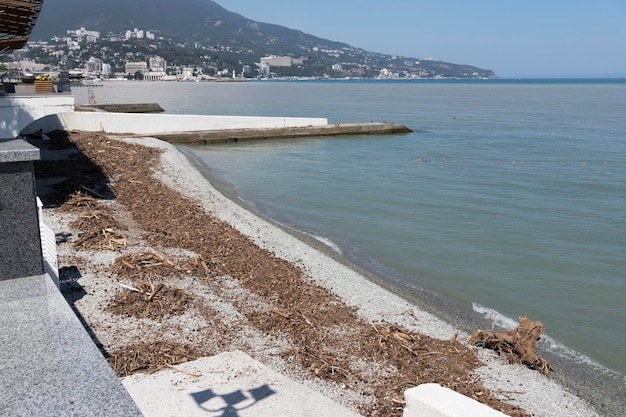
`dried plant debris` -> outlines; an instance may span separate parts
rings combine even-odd
[[[127,254],[117,258],[113,266],[113,270],[120,279],[127,279],[135,281],[139,281],[146,278],[147,276],[161,278],[168,278],[180,274],[181,270],[171,261],[163,255],[153,251],[131,254]]]
[[[116,373],[121,378],[139,372],[154,372],[178,364],[187,362],[201,357],[210,356],[211,352],[206,352],[189,345],[160,341],[149,343],[141,343],[126,347],[112,353],[107,354],[107,360]]]
[[[78,239],[74,244],[74,248],[81,249],[109,250],[114,251],[124,249],[133,244],[126,238],[126,237],[113,229],[109,228],[97,228],[85,233],[81,234]]]
[[[529,416],[523,410],[499,400],[477,380],[473,371],[480,364],[473,350],[454,340],[441,341],[389,324],[370,324],[359,318],[355,309],[325,289],[312,283],[296,266],[259,247],[248,237],[203,210],[198,202],[167,186],[153,175],[160,162],[160,150],[112,140],[102,136],[77,132],[71,136],[81,150],[115,182],[116,201],[130,216],[147,246],[154,251],[182,250],[196,255],[185,259],[167,259],[173,267],[151,254],[146,258],[119,257],[115,264],[115,273],[132,283],[162,282],[177,272],[196,278],[194,282],[224,297],[241,315],[242,325],[257,330],[269,338],[280,338],[289,346],[278,356],[314,377],[340,384],[367,399],[360,411],[367,416],[402,416],[403,390],[423,383],[435,382],[460,392],[511,416]],[[164,366],[155,359],[157,347],[149,344],[117,351],[109,360],[119,375],[145,370],[152,371]],[[157,306],[163,287],[149,303],[145,297],[154,294],[151,287],[142,287],[141,292],[125,290],[116,296],[115,302],[137,307],[137,314],[145,313],[147,304]],[[222,329],[221,341],[242,339],[236,328],[216,322]],[[228,293],[218,276],[228,277],[229,285],[237,287],[241,292]],[[207,310],[210,306],[200,305],[199,297],[192,305],[200,311]],[[160,334],[149,334],[143,340],[159,340]],[[189,346],[203,350],[202,342]],[[193,354],[184,352],[182,358]]]
[[[95,210],[98,204],[96,200],[92,197],[85,194],[81,192],[76,192],[70,196],[70,197],[60,208],[61,211],[70,212],[74,212],[86,210]]]
[[[506,357],[510,363],[519,363],[541,372],[548,377],[552,369],[545,359],[539,356],[536,351],[536,343],[541,337],[543,333],[543,326],[541,322],[537,321],[532,321],[525,317],[519,317],[519,326],[515,329],[505,332],[486,331],[480,330],[476,331],[471,337],[469,342],[470,344],[483,347],[497,351],[500,355]]]
[[[163,284],[141,283],[133,287],[129,286],[125,286],[117,292],[107,309],[111,313],[122,316],[142,318],[146,318],[157,320],[169,315],[183,315],[193,299],[182,289],[170,287]]]
[[[200,255],[187,259],[180,267],[185,273],[206,278],[218,276],[224,273],[224,266],[216,261],[206,260]]]
[[[80,213],[76,219],[72,222],[71,226],[77,229],[82,230],[103,229],[112,228],[125,231],[126,227],[116,220],[115,215],[108,209],[101,207],[99,208],[85,211]]]

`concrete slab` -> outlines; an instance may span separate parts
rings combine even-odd
[[[0,416],[141,416],[139,410],[101,354],[49,276],[40,275],[31,277],[0,281]]]
[[[435,383],[423,384],[405,391],[406,408],[404,410],[403,417],[506,417],[506,415],[459,393]]]
[[[279,416],[300,417],[316,416],[355,417],[359,415],[324,396],[272,370],[240,351],[233,351],[175,366],[179,371],[168,369],[150,375],[138,374],[122,379],[123,383],[146,417],[167,416],[204,417],[220,416],[243,417],[275,417]]]
[[[40,152],[38,148],[30,144],[26,141],[22,139],[0,139],[0,163],[30,161],[38,160],[40,157]]]

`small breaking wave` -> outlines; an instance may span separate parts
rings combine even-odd
[[[483,306],[477,303],[472,303],[472,307],[474,311],[482,315],[486,318],[490,320],[496,325],[508,331],[514,329],[518,326],[519,322],[511,318],[503,315],[497,311]]]
[[[340,255],[344,255],[340,247],[331,240],[325,237],[305,232],[303,232],[307,235],[313,238],[331,249]]]

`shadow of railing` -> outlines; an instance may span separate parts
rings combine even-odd
[[[190,394],[199,407],[216,417],[239,417],[239,412],[253,407],[263,400],[277,393],[268,385],[263,385],[246,391],[238,390],[224,394],[217,394],[210,388],[206,390]]]

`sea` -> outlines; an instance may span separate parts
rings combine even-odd
[[[239,202],[282,225],[318,240],[330,251],[379,277],[390,286],[428,298],[430,294],[468,315],[477,314],[504,328],[514,327],[521,315],[544,323],[543,349],[624,381],[626,374],[626,80],[532,80],[345,80],[217,82],[104,82],[102,87],[73,88],[77,103],[86,103],[91,93],[99,103],[158,102],[168,114],[324,117],[331,123],[382,121],[404,124],[414,131],[406,134],[275,139],[214,145],[180,146],[211,180]]]

